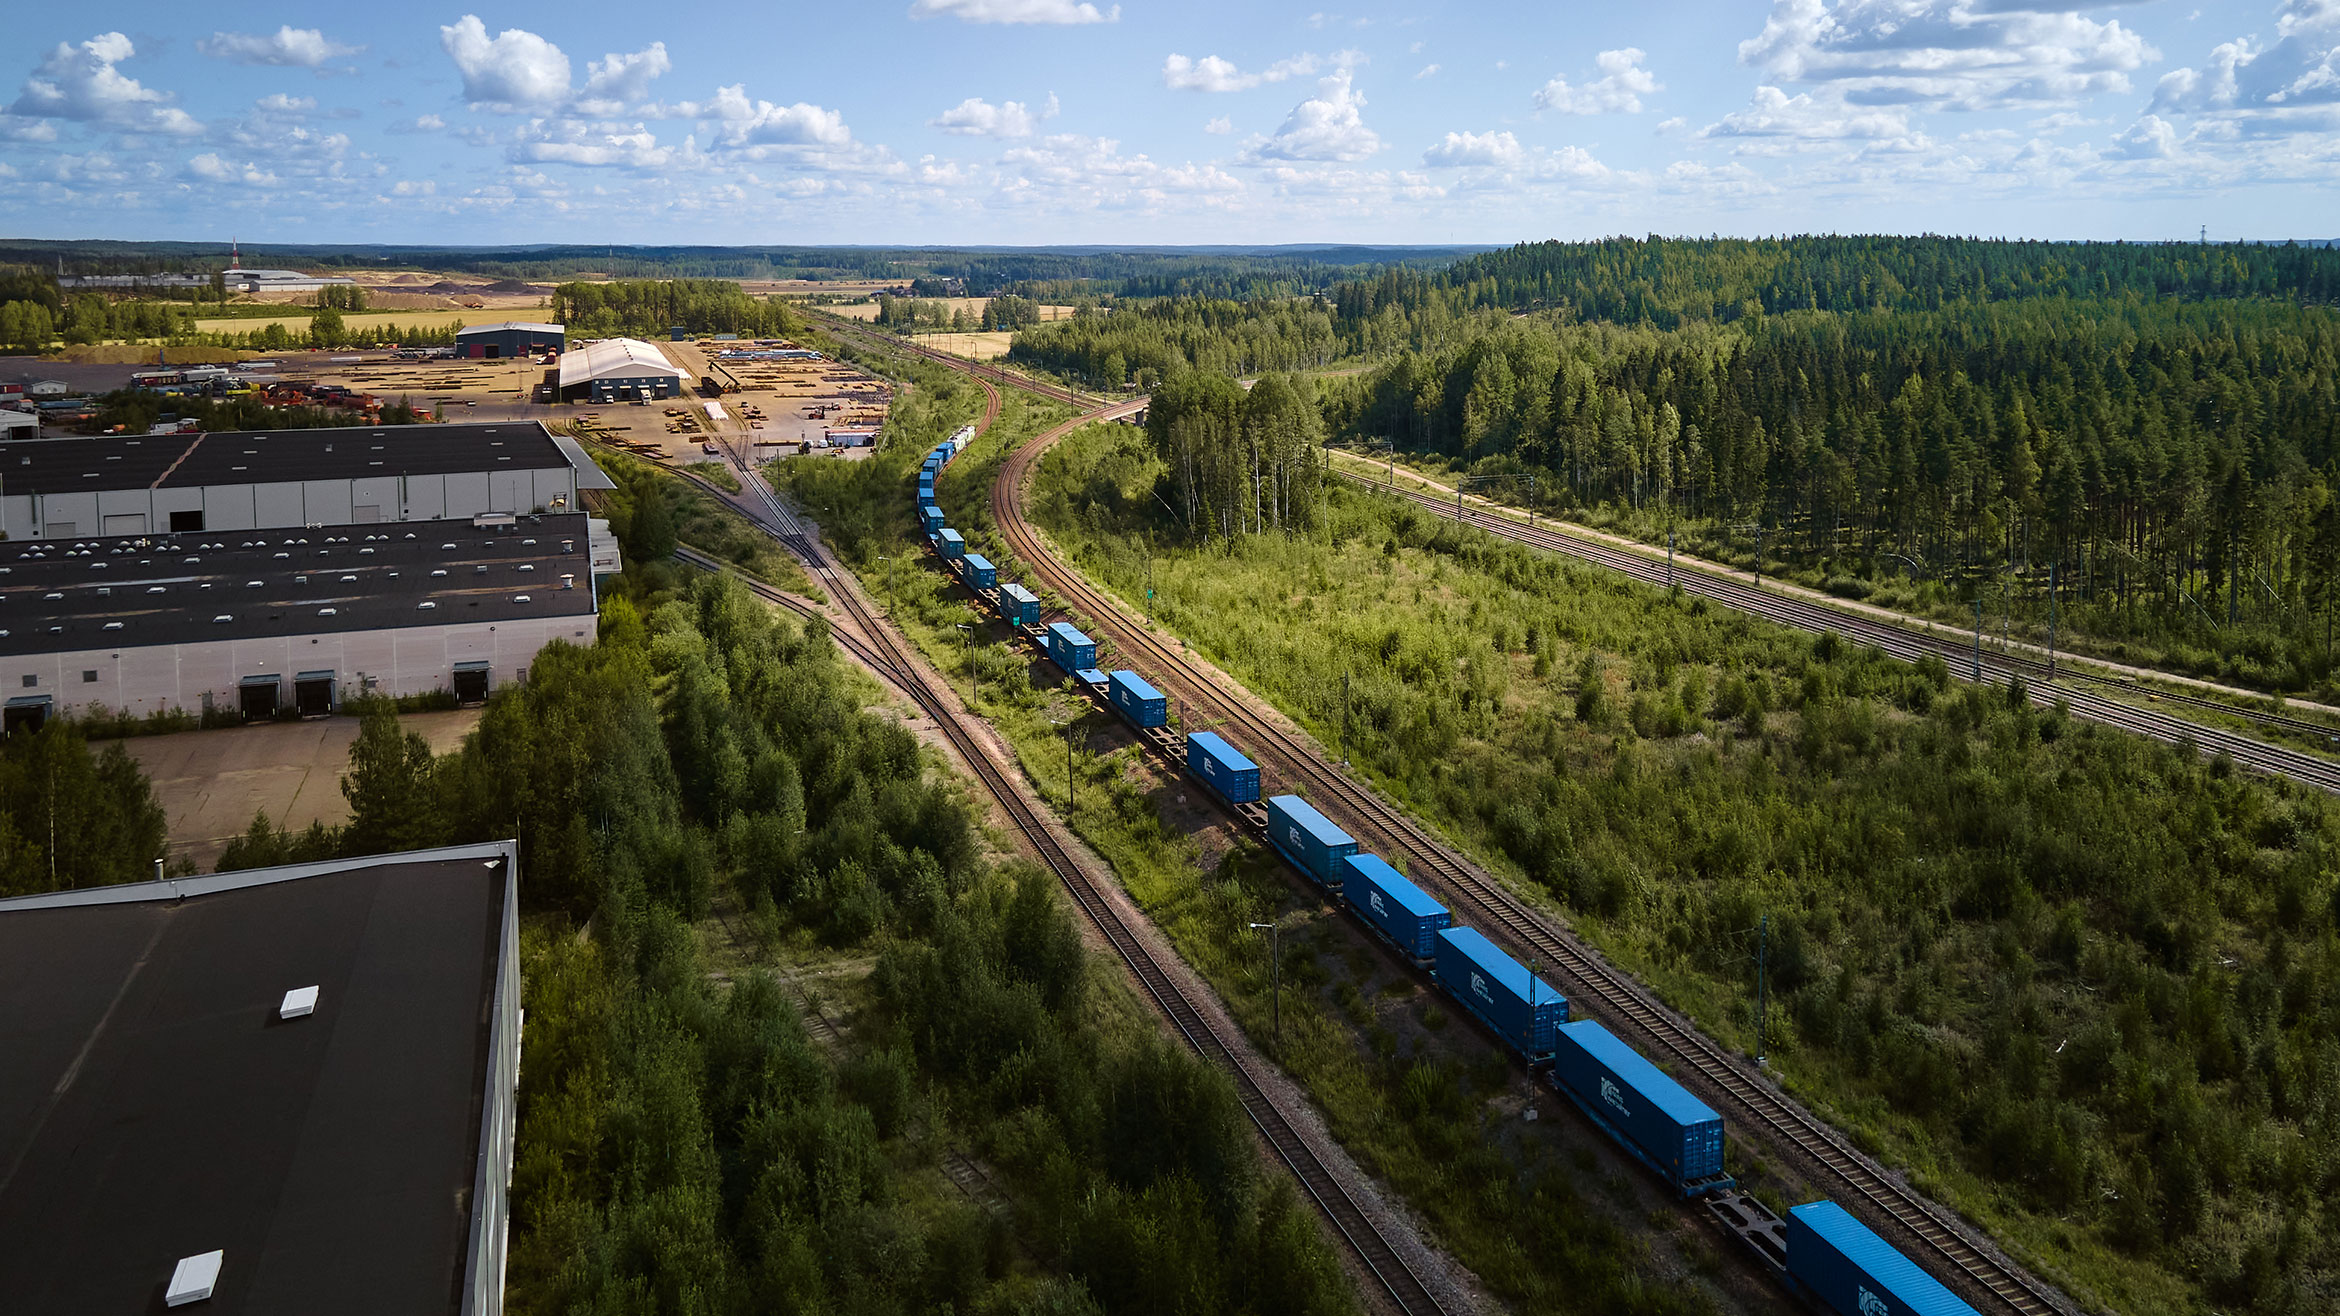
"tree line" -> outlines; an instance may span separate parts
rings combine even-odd
[[[1226,376],[1190,371],[1178,375],[1151,396],[1146,423],[1147,435],[1165,465],[1189,537],[1204,540],[1299,528],[1313,524],[1322,480],[1322,427],[1310,388],[1281,375],[1265,375],[1247,392]]]
[[[629,336],[662,338],[675,326],[692,333],[733,333],[748,337],[785,337],[801,332],[803,326],[795,311],[782,300],[749,296],[737,283],[718,279],[690,278],[663,280],[623,280],[561,283],[549,299],[551,320],[565,325],[572,337]]]

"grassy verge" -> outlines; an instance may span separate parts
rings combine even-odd
[[[1183,785],[1157,778],[1125,730],[1012,644],[1006,629],[920,556],[908,513],[914,454],[893,472],[874,461],[844,472],[830,463],[808,469],[796,488],[825,523],[848,524],[843,556],[905,634],[964,690],[1008,743],[1037,791],[1052,802],[1075,796],[1070,821],[1263,1049],[1276,1038],[1268,946],[1247,924],[1272,919],[1285,923],[1281,1032],[1283,1065],[1315,1099],[1336,1138],[1429,1221],[1436,1238],[1508,1302],[1614,1312],[1690,1312],[1721,1306],[1724,1288],[1707,1234],[1676,1230],[1682,1216],[1647,1199],[1639,1179],[1585,1173],[1596,1165],[1589,1133],[1565,1134],[1563,1123],[1521,1124],[1521,1083],[1498,1052],[1320,902],[1301,895],[1256,847],[1191,834],[1215,815],[1182,799]],[[973,547],[1002,565],[1004,579],[1024,576],[991,525],[987,493],[1004,456],[1066,412],[1011,393],[1000,423],[943,474],[937,498]]]
[[[793,556],[738,511],[702,487],[665,468],[604,448],[594,449],[595,460],[621,487],[607,497],[603,509],[636,566],[645,558],[663,558],[677,542],[728,562],[770,585],[822,603],[827,599]],[[664,522],[657,530],[635,533],[648,499],[657,499]]]
[[[2080,588],[2060,591],[2053,638],[2062,650],[2089,657],[2327,703],[2340,702],[2340,683],[2309,674],[2276,653],[2284,643],[2272,630],[2246,618],[2242,624],[2221,626],[2200,613],[2186,617],[2122,610],[2111,602],[2091,603]],[[1839,564],[1765,551],[1762,556],[1764,576],[1957,628],[1972,627],[1975,586],[1912,575],[1905,564],[1860,575],[1845,575]],[[1758,544],[1748,527],[1667,521],[1660,510],[1605,506],[1566,509],[1557,513],[1577,524],[1660,548],[1674,532],[1677,549],[1741,572],[1755,568]],[[1998,577],[1981,583],[1986,643],[1999,636],[2042,647],[2051,640],[2050,607],[2044,573],[2011,589]],[[1445,459],[1408,453],[1396,466],[1449,486],[1458,477],[1481,472]],[[1387,456],[1335,453],[1335,460],[1352,469],[1389,470]],[[1505,484],[1472,491],[1524,511],[1522,494]]]

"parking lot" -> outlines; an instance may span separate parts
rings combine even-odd
[[[127,739],[122,744],[148,777],[167,818],[171,857],[185,856],[207,872],[230,840],[244,832],[257,812],[265,811],[276,824],[297,832],[320,820],[332,826],[348,820],[349,809],[338,787],[361,723],[351,716],[308,721],[260,724]],[[474,709],[405,715],[399,720],[405,729],[422,734],[437,754],[453,750],[477,723],[482,710]]]

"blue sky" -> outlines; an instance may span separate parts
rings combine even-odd
[[[13,236],[328,242],[901,243],[1501,242],[1625,233],[1931,232],[2114,238],[2340,236],[2340,0],[2085,5],[2042,0],[1783,0],[1741,3],[1291,6],[1197,0],[880,0],[818,4],[734,2],[715,9],[641,4],[431,5],[125,4],[18,6],[0,68],[0,232]]]

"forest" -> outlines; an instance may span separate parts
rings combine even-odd
[[[654,561],[634,564],[591,649],[556,645],[537,657],[526,684],[499,691],[461,751],[437,758],[381,708],[367,715],[344,787],[352,812],[345,827],[289,835],[259,818],[224,862],[236,866],[517,835],[522,849],[529,1042],[516,1161],[510,1303],[521,1311],[879,1313],[1346,1313],[1353,1299],[1309,1213],[1284,1182],[1264,1176],[1231,1084],[1158,1036],[1149,1017],[1091,961],[1052,878],[1024,864],[993,865],[965,798],[897,721],[864,710],[869,691],[822,629],[795,626],[723,579],[685,580]],[[814,1040],[793,989],[760,967],[768,949],[845,966],[854,1016],[841,1045]],[[938,1166],[949,1152],[983,1156],[1008,1183],[1014,1212],[1005,1222],[957,1196]],[[701,929],[719,904],[754,928],[757,945],[714,980]]]
[[[695,333],[734,333],[746,337],[782,337],[802,331],[801,318],[782,300],[748,296],[736,283],[714,279],[678,279],[564,283],[553,290],[549,313],[552,322],[565,325],[573,337],[599,337],[617,335],[663,338],[673,326]]]
[[[2321,1311],[2340,1267],[2327,1201],[2340,1157],[2340,809],[2320,794],[2030,706],[2021,688],[1954,686],[1939,660],[1913,667],[1827,636],[1809,637],[1468,531],[1366,491],[1334,485],[1309,531],[1186,541],[1163,503],[1174,475],[1141,436],[1104,426],[1045,457],[1034,482],[1041,523],[1087,571],[1173,631],[1339,751],[1390,795],[1565,910],[1577,928],[1712,1034],[1752,1052],[1758,921],[1768,920],[1769,1056],[1786,1084],[1954,1205],[2107,1309],[2138,1313]]]
[[[1146,386],[1186,369],[1221,375],[1347,366],[1322,388],[1324,426],[1332,441],[1422,458],[1460,475],[1506,477],[1515,498],[1532,486],[1544,509],[1750,565],[1763,560],[1855,597],[1892,585],[1899,601],[1955,619],[1982,596],[2043,632],[2049,614],[2109,651],[2284,691],[2329,690],[2340,581],[2340,314],[2331,305],[2340,251],[2312,247],[1998,243],[1928,239],[1546,244],[1473,258],[1438,273],[1392,272],[1314,298],[1271,304],[1179,300],[1019,333],[1015,359],[1067,375],[1127,373]]]

